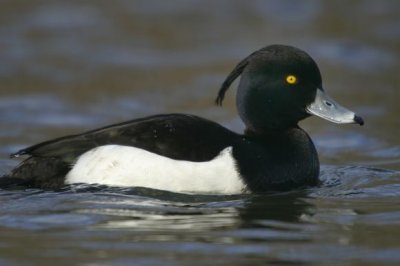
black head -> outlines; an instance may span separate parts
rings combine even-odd
[[[221,105],[225,92],[236,78],[241,74],[241,78],[237,94],[237,107],[240,116],[247,126],[247,130],[260,133],[273,130],[282,130],[297,126],[298,122],[311,114],[322,115],[311,111],[309,107],[317,100],[317,91],[323,94],[321,74],[316,63],[308,54],[301,50],[293,47],[282,45],[270,45],[255,52],[240,62],[227,78],[220,89],[216,102]],[[327,108],[332,104],[341,107],[337,103],[325,101]],[[340,123],[350,123],[350,121],[332,121]],[[351,112],[353,114],[352,118],[356,116]],[[353,118],[351,122],[355,122]]]

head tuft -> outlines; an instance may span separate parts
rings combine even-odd
[[[240,76],[247,65],[249,61],[249,58],[251,55],[250,56],[246,58],[239,63],[232,71],[225,80],[222,85],[218,93],[218,95],[215,101],[217,105],[220,105],[221,107],[226,91],[228,90],[230,86],[235,80],[238,76]]]

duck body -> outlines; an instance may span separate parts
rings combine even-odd
[[[66,184],[83,183],[104,184],[112,186],[141,186],[178,192],[236,194],[246,192],[257,192],[269,190],[279,190],[308,185],[315,185],[318,181],[319,166],[317,153],[311,140],[301,128],[295,128],[283,133],[261,136],[235,133],[216,123],[193,115],[177,114],[149,116],[148,117],[110,126],[81,134],[64,137],[30,147],[14,155],[19,156],[27,154],[32,156],[10,174],[28,186],[52,189],[61,187]]]
[[[6,177],[0,178],[0,184],[16,183],[25,186],[56,189],[65,185],[78,183],[101,184],[112,186],[147,187],[177,192],[200,193],[235,194],[247,192],[264,192],[274,190],[285,190],[318,184],[319,164],[317,153],[313,143],[307,133],[298,126],[299,121],[313,114],[337,123],[354,123],[363,124],[362,119],[327,97],[323,89],[319,70],[315,62],[304,52],[294,47],[279,45],[274,45],[258,50],[240,62],[229,75],[221,87],[216,102],[221,104],[226,91],[234,80],[241,75],[237,97],[237,105],[240,116],[246,125],[246,131],[242,134],[235,133],[216,123],[196,116],[183,114],[169,114],[146,117],[40,143],[17,152],[11,157],[30,156]]]

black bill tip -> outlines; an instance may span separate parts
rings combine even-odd
[[[364,121],[360,116],[354,115],[354,119],[355,123],[360,124],[358,125],[363,126],[364,125]]]

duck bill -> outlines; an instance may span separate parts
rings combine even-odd
[[[355,114],[355,113],[340,105],[326,94],[323,90],[317,89],[315,100],[310,104],[306,108],[307,113],[312,114],[310,115],[315,115],[331,122],[339,124],[348,124],[355,123],[361,125],[365,124],[364,123],[363,119]]]

